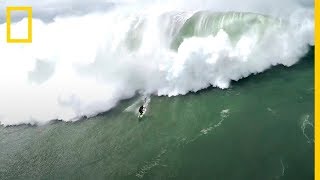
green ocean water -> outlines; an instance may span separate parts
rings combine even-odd
[[[314,106],[314,48],[297,64],[289,68],[278,66],[264,72],[233,83],[229,89],[224,90],[212,88],[195,93],[190,93],[184,96],[170,97],[151,97],[149,108],[143,119],[139,121],[135,114],[124,110],[135,102],[137,98],[121,102],[115,109],[93,118],[83,120],[73,123],[69,123],[57,121],[41,126],[33,126],[25,125],[6,127],[0,126],[0,179],[179,179],[268,180],[276,179],[305,180],[314,179],[314,144],[313,140]]]

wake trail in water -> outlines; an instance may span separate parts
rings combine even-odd
[[[306,7],[302,4],[294,1],[283,2],[291,11],[284,15],[271,11],[256,9],[256,1],[248,1],[245,7],[231,11],[227,4],[219,0],[195,4],[193,0],[181,1],[177,0],[152,3],[148,1],[144,1],[127,5],[125,1],[117,5],[115,9],[102,13],[91,13],[81,16],[69,16],[57,17],[52,23],[45,23],[37,19],[33,19],[33,44],[7,44],[1,35],[0,40],[0,46],[2,50],[0,54],[0,82],[1,86],[0,95],[0,123],[6,125],[11,125],[25,123],[45,123],[54,119],[61,119],[67,121],[74,121],[83,116],[92,116],[112,108],[121,100],[131,98],[138,93],[171,96],[182,95],[209,87],[228,88],[231,82],[261,72],[273,66],[280,64],[290,66],[296,63],[308,50],[309,45],[314,45],[313,38],[314,26],[313,13],[313,7]],[[276,1],[260,2],[276,8]],[[18,29],[27,19],[23,20],[11,26]],[[0,24],[0,34],[5,34],[5,24]],[[279,8],[285,5],[279,3]]]

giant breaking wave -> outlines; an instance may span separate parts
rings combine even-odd
[[[129,98],[138,93],[170,96],[183,95],[189,92],[194,92],[211,86],[219,88],[228,88],[231,82],[263,71],[278,64],[290,66],[296,63],[308,50],[308,46],[313,44],[314,25],[313,20],[313,10],[304,9],[295,11],[285,18],[280,18],[256,13],[225,11],[167,11],[162,9],[157,11],[131,11],[126,8],[117,8],[104,13],[93,13],[83,16],[58,17],[52,23],[45,23],[37,19],[33,19],[33,44],[4,44],[5,39],[0,36],[0,82],[1,86],[0,95],[0,118],[1,124],[8,125],[27,123],[44,123],[54,119],[61,119],[67,121],[73,121],[84,115],[91,116],[110,109],[123,99]],[[11,28],[20,28],[27,19],[18,22]],[[1,24],[0,29],[0,34],[4,34],[5,24]]]

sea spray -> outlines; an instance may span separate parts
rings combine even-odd
[[[103,13],[92,13],[82,16],[57,17],[53,22],[45,23],[38,19],[33,19],[33,43],[28,45],[22,44],[6,44],[1,38],[0,69],[0,81],[1,85],[0,98],[0,117],[1,124],[8,125],[27,123],[44,123],[54,119],[61,119],[67,121],[73,121],[85,115],[90,117],[114,107],[120,100],[132,97],[139,92],[148,94],[174,96],[196,91],[212,86],[220,88],[228,88],[231,81],[235,81],[253,74],[260,73],[272,66],[280,64],[290,66],[297,62],[308,50],[308,46],[313,44],[313,10],[301,8],[294,6],[292,13],[286,19],[282,19],[277,16],[243,12],[227,12],[222,6],[219,12],[215,9],[201,12],[202,8],[188,11],[180,11],[178,4],[176,9],[166,8],[165,2],[162,7],[160,2],[155,6],[145,6],[144,13],[138,12],[139,3],[133,8],[119,6],[114,10]],[[5,34],[5,24],[1,24],[0,33]],[[42,72],[44,64],[51,72]],[[11,25],[13,28],[23,22]]]

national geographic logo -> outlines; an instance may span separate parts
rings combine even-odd
[[[7,32],[7,43],[31,43],[32,41],[32,7],[26,6],[12,6],[6,8],[6,14]],[[22,11],[27,12],[28,16],[28,25],[27,38],[18,38],[12,37],[11,32],[11,13],[16,11]]]

